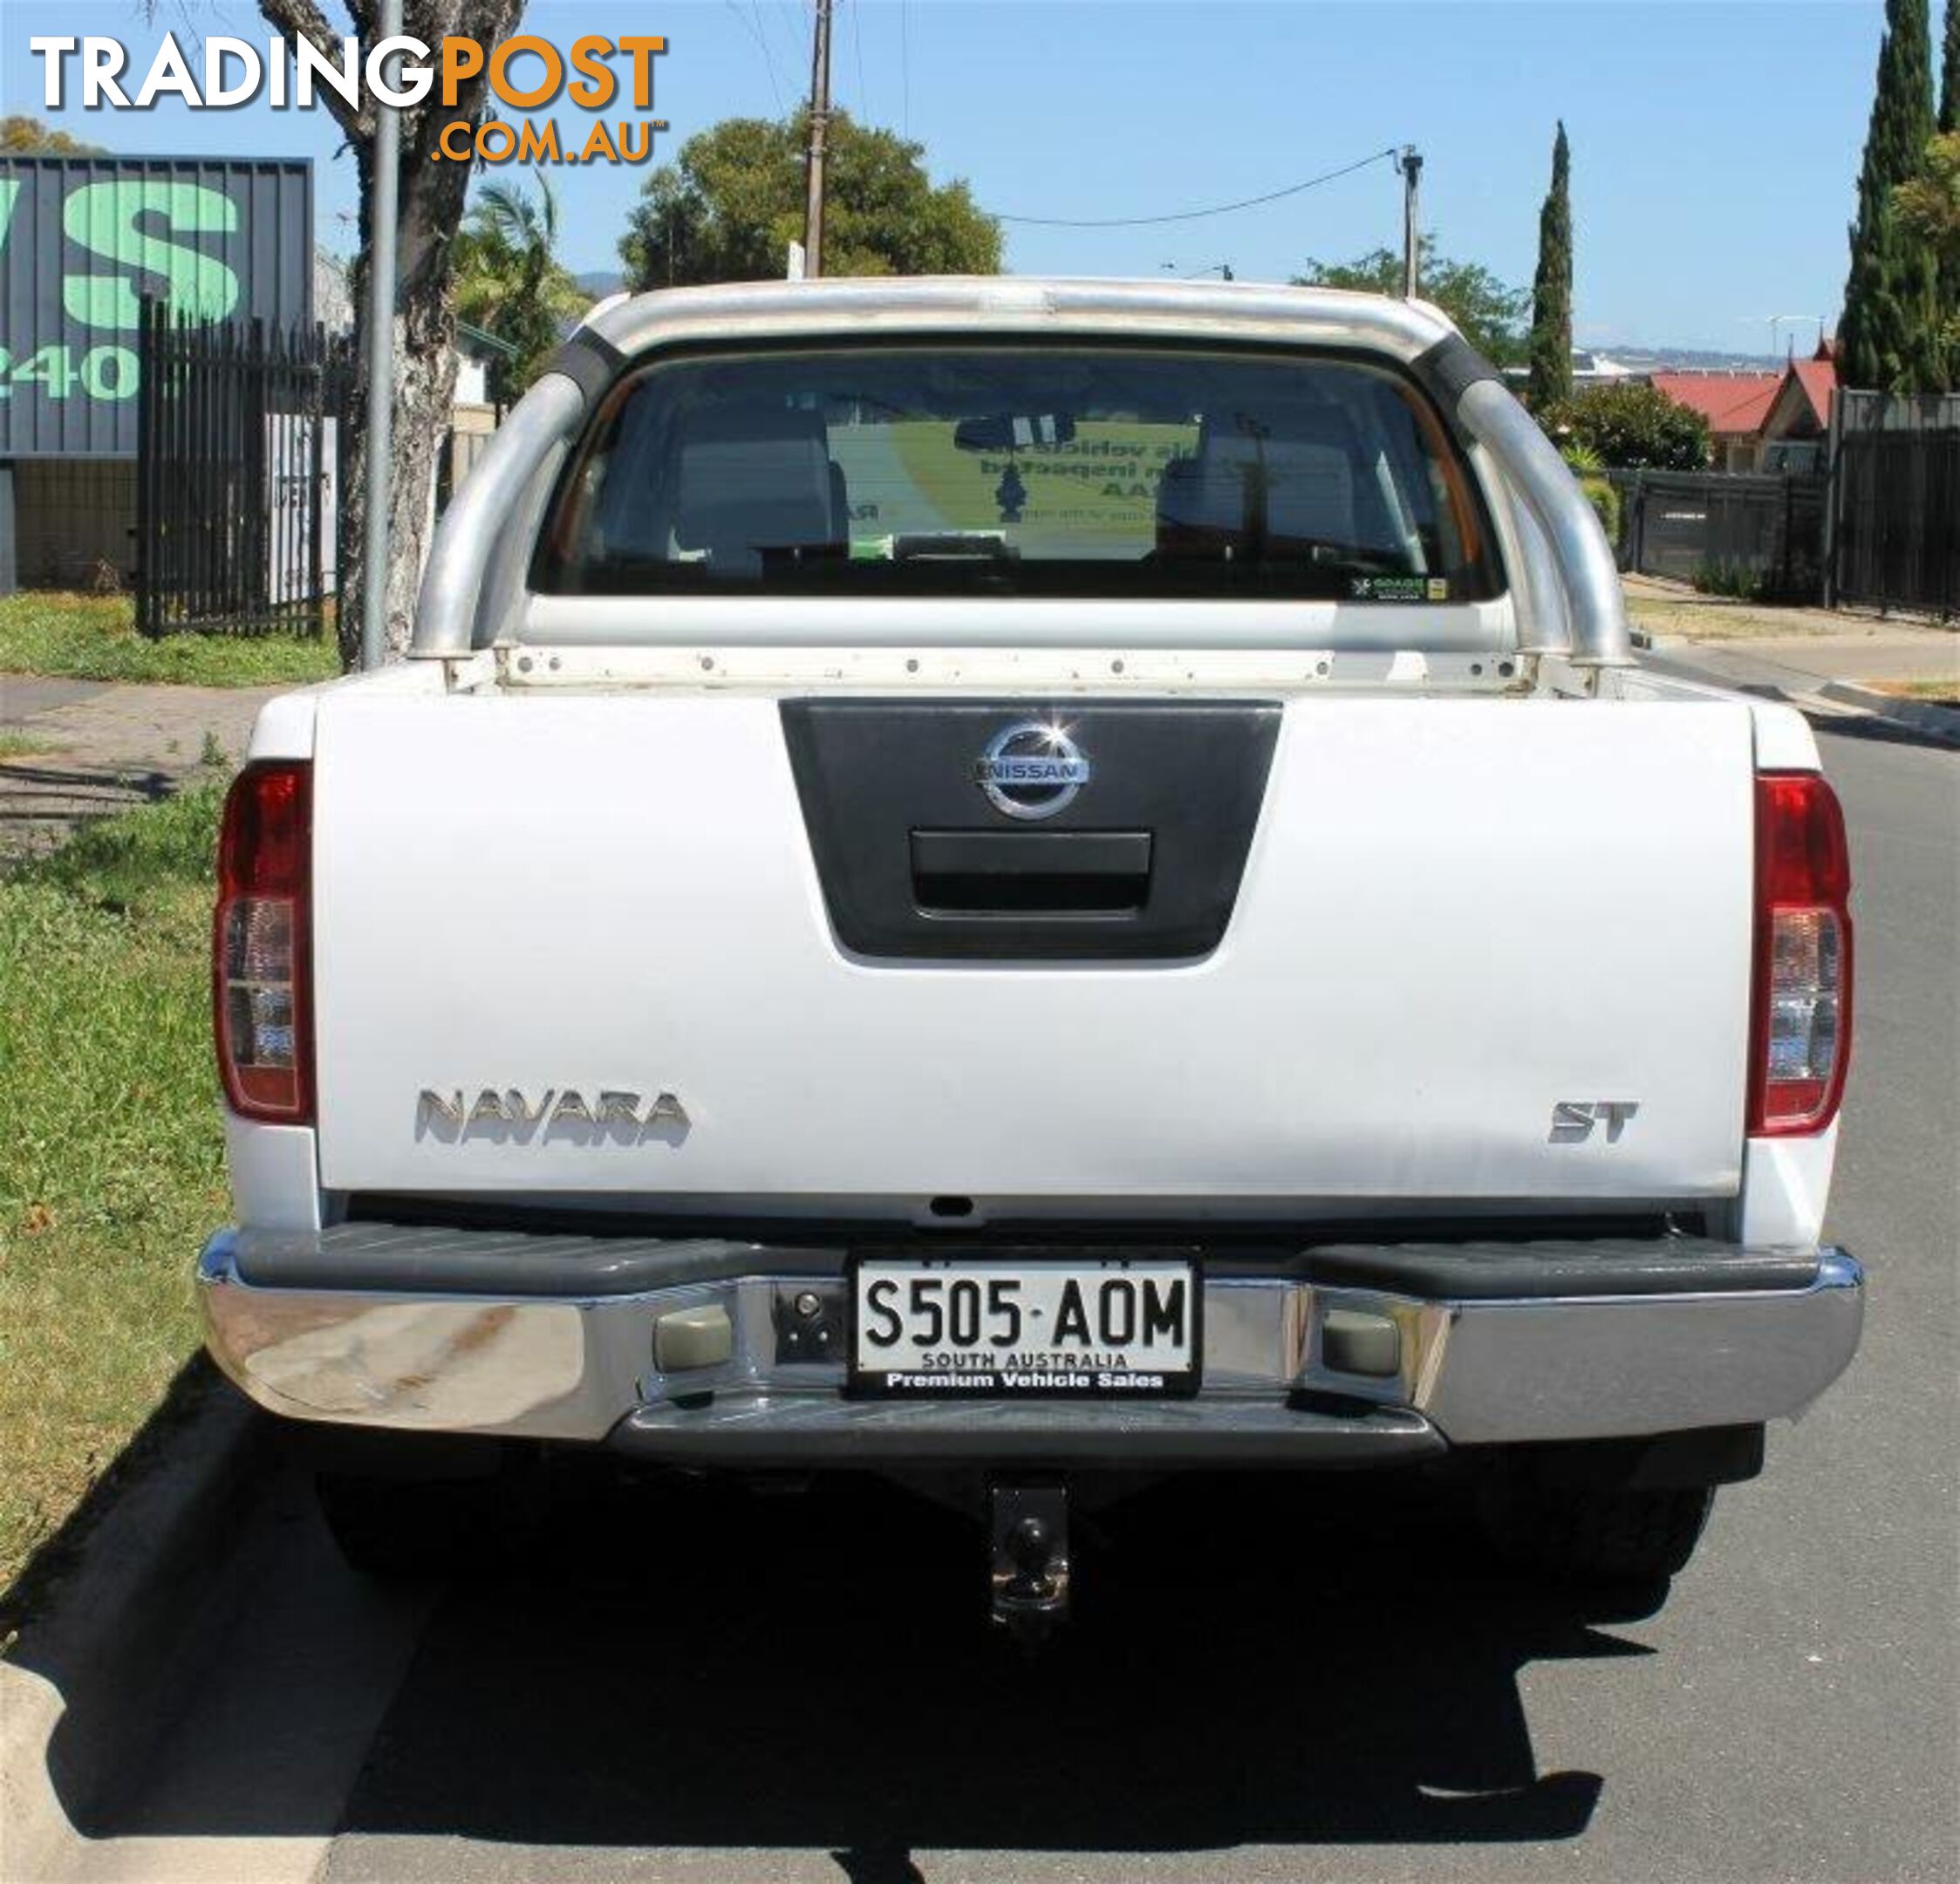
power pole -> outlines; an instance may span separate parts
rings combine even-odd
[[[1403,146],[1395,164],[1404,182],[1404,236],[1402,296],[1405,298],[1415,298],[1419,291],[1419,242],[1418,185],[1424,160],[1414,146]]]
[[[824,174],[827,123],[830,109],[830,84],[831,0],[816,0],[816,11],[806,179],[805,276],[812,279],[821,276],[824,201]]]

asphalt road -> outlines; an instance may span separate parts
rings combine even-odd
[[[565,1515],[540,1567],[495,1583],[387,1597],[340,1568],[295,1477],[281,1477],[236,1539],[218,1654],[121,1801],[87,1826],[89,1877],[372,1880],[1078,1880],[1827,1881],[1950,1880],[1960,1873],[1956,1334],[1960,1334],[1959,756],[1850,730],[1823,741],[1854,827],[1861,957],[1857,1052],[1831,1227],[1870,1267],[1867,1343],[1850,1376],[1800,1425],[1774,1433],[1765,1476],[1724,1493],[1699,1556],[1656,1614],[1526,1599],[1492,1576],[1457,1510],[1410,1507],[1384,1484],[1306,1479],[1251,1491],[1186,1485],[1131,1513],[1087,1557],[1078,1626],[1041,1660],[1021,1661],[985,1633],[975,1544],[955,1521],[889,1493],[764,1501],[703,1491],[644,1496],[618,1487]]]

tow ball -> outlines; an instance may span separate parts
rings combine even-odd
[[[1067,1489],[1061,1485],[995,1485],[990,1488],[990,1527],[992,1545],[992,1617],[1021,1643],[1031,1646],[1041,1642],[1068,1614],[1070,1581]]]

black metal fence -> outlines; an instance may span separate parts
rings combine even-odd
[[[1891,399],[1873,392],[1840,392],[1834,413],[1831,535],[1831,599],[1865,606],[1960,616],[1960,395]]]
[[[137,494],[137,625],[151,638],[185,629],[254,634],[273,631],[320,634],[328,625],[335,590],[340,440],[355,381],[351,350],[321,329],[268,330],[263,323],[195,326],[172,323],[159,303],[146,302],[141,322]]]
[[[1815,603],[1824,593],[1827,481],[1824,478],[1641,470],[1609,474],[1622,499],[1618,560],[1624,570],[1690,582],[1704,589],[1786,603]]]
[[[341,443],[356,382],[351,344],[321,328],[270,330],[261,322],[215,326],[173,324],[159,302],[145,302],[140,327],[136,515],[138,628],[149,637],[189,628],[242,634],[324,631],[333,608]],[[1828,476],[1636,471],[1608,474],[1622,501],[1618,550],[1621,568],[1789,604],[1829,601],[1960,616],[1960,394],[1913,399],[1844,391],[1835,402]]]

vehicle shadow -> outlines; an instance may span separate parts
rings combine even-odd
[[[652,1498],[621,1485],[550,1525],[545,1559],[498,1582],[451,1588],[440,1601],[353,1790],[341,1831],[379,1836],[441,1834],[543,1845],[818,1847],[862,1880],[905,1878],[911,1851],[939,1847],[1171,1851],[1256,1843],[1558,1840],[1585,1829],[1602,1787],[1593,1772],[1538,1773],[1516,1682],[1530,1661],[1647,1653],[1595,1628],[1601,1613],[1506,1587],[1478,1553],[1459,1509],[1409,1498],[1410,1485],[1302,1477],[1279,1480],[1185,1479],[1119,1510],[1076,1544],[1077,1615],[1069,1630],[1034,1655],[1017,1650],[987,1624],[980,1539],[959,1516],[873,1484],[837,1483],[801,1499],[762,1499],[711,1485],[666,1488]],[[1651,1591],[1616,1613],[1650,1613]]]
[[[1944,728],[1918,726],[1875,716],[1848,714],[1814,718],[1812,721],[1814,729],[1821,737],[1843,739],[1874,744],[1919,747],[1946,751],[1960,750],[1960,737]]]
[[[136,803],[155,802],[169,795],[178,782],[167,771],[140,764],[46,763],[17,759],[0,763],[10,800],[6,816],[16,817],[36,816],[36,806],[43,802],[77,805],[82,812],[120,810]]]
[[[141,805],[157,802],[170,795],[181,783],[162,770],[139,765],[92,765],[13,760],[0,763],[0,860],[10,863],[51,848],[73,832]]]
[[[917,1850],[1192,1851],[1257,1844],[1558,1841],[1586,1830],[1604,1784],[1594,1771],[1538,1771],[1517,1677],[1533,1662],[1649,1654],[1608,1626],[1652,1614],[1663,1588],[1588,1601],[1522,1588],[1485,1558],[1458,1491],[1418,1474],[1175,1479],[1075,1528],[1076,1618],[1040,1652],[1021,1652],[987,1621],[984,1541],[967,1518],[877,1481],[836,1478],[797,1496],[603,1469],[563,1481],[534,1542],[509,1561],[422,1591],[383,1589],[339,1562],[299,1473],[282,1466],[230,1539],[227,1572],[155,1671],[79,1684],[58,1662],[40,1668],[71,1702],[48,1749],[48,1775],[84,1838],[349,1837],[386,1872],[396,1840],[449,1853],[468,1876],[467,1841],[611,1852],[772,1846],[826,1853],[859,1884],[905,1884]],[[131,1717],[151,1717],[147,1751],[125,1744],[115,1785],[82,1790],[74,1756]]]

